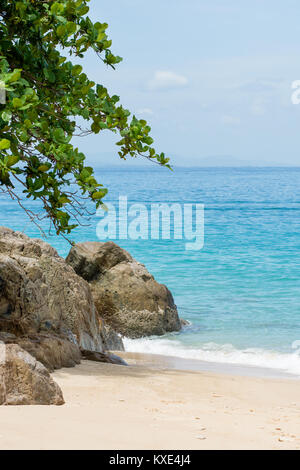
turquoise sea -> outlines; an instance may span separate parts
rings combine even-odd
[[[300,168],[176,168],[173,172],[157,167],[126,167],[126,163],[121,167],[97,169],[96,173],[100,181],[110,189],[107,201],[116,202],[119,196],[127,196],[129,204],[138,202],[148,204],[156,202],[203,203],[205,207],[205,247],[199,251],[186,251],[183,240],[114,240],[146,266],[159,282],[165,283],[173,293],[181,317],[188,319],[191,324],[178,334],[171,334],[166,337],[124,341],[128,350],[164,354],[213,362],[265,367],[300,375]],[[39,236],[39,232],[15,203],[1,195],[0,213],[2,224],[17,230],[24,230],[29,236]],[[93,215],[88,226],[77,228],[72,237],[73,241],[97,240],[96,226],[100,219]],[[47,239],[63,257],[68,253],[69,247],[65,239],[52,236]]]

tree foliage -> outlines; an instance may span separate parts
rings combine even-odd
[[[120,105],[118,95],[111,96],[105,87],[90,81],[80,65],[72,63],[71,58],[83,58],[87,50],[92,50],[106,65],[114,68],[122,59],[111,52],[111,41],[107,35],[107,23],[93,23],[88,16],[88,0],[0,0],[0,81],[6,92],[6,103],[0,106],[0,188],[19,202],[33,220],[35,216],[26,206],[26,198],[38,199],[42,202],[45,216],[49,218],[57,233],[67,234],[75,227],[84,207],[83,198],[91,199],[98,208],[108,190],[95,180],[93,169],[85,164],[85,155],[72,145],[72,137],[78,135],[101,134],[105,129],[119,134],[119,156],[123,159],[140,155],[168,167],[168,160],[163,153],[158,154],[152,146],[151,130],[146,121],[138,119]],[[23,186],[23,197],[15,190],[16,180]],[[79,127],[78,120],[86,122],[86,128]]]

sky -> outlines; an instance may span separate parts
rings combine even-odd
[[[296,0],[155,0],[148,2],[137,0],[118,0],[114,2],[91,0],[89,17],[95,21],[108,22],[108,35],[113,40],[112,51],[124,58],[115,71],[109,69],[91,52],[84,58],[83,66],[90,79],[105,85],[111,93],[119,95],[124,106],[151,125],[156,149],[167,153],[174,165],[186,166],[209,165],[300,165],[300,104],[292,104],[292,82],[300,79],[300,1]],[[105,133],[76,141],[92,164],[119,164],[115,136]]]

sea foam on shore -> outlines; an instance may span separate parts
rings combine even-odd
[[[207,370],[212,369],[218,372],[232,370],[237,370],[240,374],[243,367],[245,371],[245,375],[248,375],[249,368],[256,368],[257,374],[250,373],[257,376],[268,375],[280,377],[289,374],[300,378],[300,357],[298,352],[288,354],[256,348],[250,348],[241,350],[234,348],[231,344],[219,345],[212,343],[207,343],[198,348],[185,346],[179,341],[162,337],[151,337],[134,340],[127,338],[124,339],[125,351],[130,352],[153,354],[189,360],[193,360],[202,361],[199,364],[199,370]],[[205,367],[204,362],[209,363],[214,363],[215,367]],[[197,367],[193,362],[193,370]],[[265,372],[269,370],[275,374]],[[240,366],[238,369],[234,366]],[[228,366],[232,366],[231,370]]]

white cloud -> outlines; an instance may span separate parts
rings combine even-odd
[[[221,122],[226,125],[239,125],[240,123],[240,119],[237,117],[236,117],[229,115],[225,115],[221,117]]]
[[[169,71],[156,71],[153,78],[147,83],[147,88],[152,91],[163,90],[167,90],[185,86],[188,82],[188,80],[185,76],[177,74],[173,72]]]

